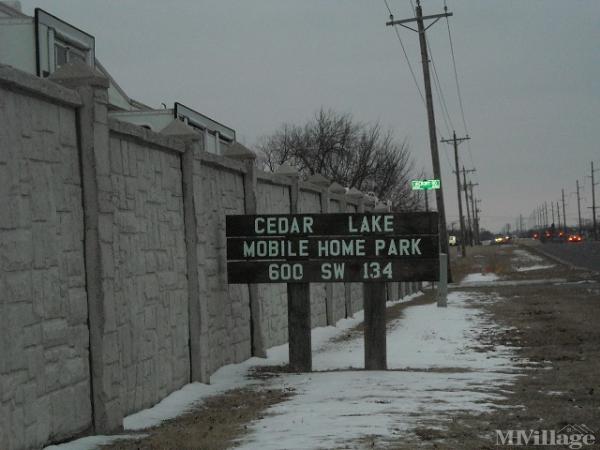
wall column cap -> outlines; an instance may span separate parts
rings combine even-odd
[[[321,174],[320,173],[316,173],[316,174],[310,176],[307,180],[309,182],[315,185],[327,188],[328,187],[332,184],[330,180]]]
[[[329,191],[335,194],[345,194],[346,192],[346,188],[345,188],[336,182],[335,182],[329,186]]]
[[[107,77],[99,71],[80,61],[66,64],[62,66],[48,77],[49,80],[70,88],[75,88],[83,86],[87,86],[108,89],[109,85],[109,81]]]
[[[252,151],[242,144],[238,142],[234,142],[231,146],[226,148],[223,152],[223,156],[234,159],[242,161],[252,161],[256,160],[256,154]]]
[[[387,204],[380,201],[375,206],[373,210],[375,212],[391,212],[389,211],[389,207]]]
[[[357,189],[353,187],[346,193],[347,197],[358,200],[363,198],[364,196],[364,194],[360,191]]]
[[[275,172],[277,174],[292,178],[298,179],[300,178],[300,174],[298,170],[296,168],[286,164],[281,164]]]
[[[158,133],[167,136],[176,137],[185,140],[196,141],[200,141],[203,137],[179,119],[174,119]]]

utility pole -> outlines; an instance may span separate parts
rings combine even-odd
[[[555,217],[554,210],[554,206],[553,202],[550,202],[551,206],[552,218],[552,224],[555,224]]]
[[[466,236],[469,246],[473,247],[472,230],[472,226],[470,210],[469,203],[469,197],[467,187],[465,169],[463,165],[463,186],[462,186],[464,193],[465,197],[465,201],[467,216],[467,221]]]
[[[563,220],[565,233],[566,233],[567,227],[566,219],[565,202],[564,189],[561,189],[562,193],[562,197],[563,213]]]
[[[558,225],[558,226],[559,231],[562,226],[561,219],[561,218],[559,202],[557,200],[556,205],[557,209]]]
[[[454,130],[452,139],[441,139],[441,143],[453,143],[454,150],[455,164],[455,172],[456,176],[457,190],[459,213],[459,217],[461,232],[461,244],[462,258],[466,257],[466,244],[465,246],[466,237],[462,204],[461,184],[460,179],[460,174],[458,152],[458,144],[471,138],[468,136],[461,138],[457,138]]]
[[[479,185],[479,183],[474,183],[470,182],[469,185],[470,194],[471,202],[471,209],[473,216],[473,226],[475,234],[475,242],[478,246],[481,244],[479,236],[479,219],[478,214],[478,210],[475,204],[480,202],[479,200],[475,201],[473,191],[473,187]]]
[[[467,212],[467,218],[468,224],[467,231],[469,244],[472,248],[473,244],[473,230],[471,218],[471,213],[475,212],[469,207],[469,198],[468,187],[466,179],[466,173],[475,172],[475,169],[466,170],[464,165],[462,169],[463,175],[463,188],[465,196],[465,200]]]
[[[580,192],[579,183],[577,179],[576,181],[577,196],[578,212],[578,220],[579,234],[583,233],[582,232],[582,221],[581,217]]]
[[[524,225],[523,216],[521,213],[519,216],[519,237],[522,237]]]
[[[475,204],[474,208],[475,214],[475,221],[476,241],[479,246],[481,243],[480,237],[479,220],[479,212],[482,212],[481,211],[478,206],[479,203],[481,203],[481,200],[477,199],[474,203]],[[473,196],[472,199],[473,201]]]
[[[591,163],[591,177],[590,175],[592,187],[591,185],[592,191],[592,207],[593,231],[593,235],[595,240],[598,240],[598,234],[596,218],[596,212],[595,191],[595,187],[598,183],[594,183],[594,177],[595,169],[594,171],[593,160]],[[598,170],[597,168],[596,171]]]
[[[446,12],[442,14],[423,16],[420,0],[416,0],[416,17],[414,18],[393,21],[393,16],[390,16],[390,21],[386,23],[386,26],[392,26],[399,25],[410,30],[418,32],[421,53],[426,103],[429,130],[430,148],[431,152],[434,178],[442,180],[437,140],[430,75],[429,61],[426,41],[424,20],[435,19],[435,21],[426,28],[428,28],[443,17],[449,17],[453,14]],[[436,190],[436,200],[440,223],[439,222],[440,245],[443,253],[448,254],[448,249],[449,245],[448,240],[443,192],[444,183],[441,181],[441,189]],[[404,24],[416,21],[417,25],[417,30],[416,30]],[[448,264],[448,282],[452,281],[450,270],[450,264]]]
[[[544,212],[545,224],[545,228],[547,228],[549,224],[548,223],[548,212],[547,203],[545,200],[544,205]]]

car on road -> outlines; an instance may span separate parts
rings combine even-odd
[[[498,245],[511,243],[512,241],[512,237],[508,235],[503,235],[495,237],[494,242],[494,243]]]
[[[567,238],[567,242],[572,243],[576,243],[581,242],[583,241],[583,237],[581,235],[577,234],[570,234]]]

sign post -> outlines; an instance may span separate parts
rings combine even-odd
[[[382,282],[376,283],[364,283],[364,322],[365,366],[365,370],[387,370],[386,333],[386,285]]]
[[[292,371],[297,372],[312,372],[311,333],[311,313],[310,286],[309,282],[287,283],[288,327],[288,340],[289,366]],[[292,214],[298,213],[299,191],[299,180],[297,176],[293,176],[290,191],[290,209]],[[256,220],[255,223],[255,232],[257,228]]]
[[[386,369],[385,320],[386,283],[397,281],[438,281],[439,258],[438,214],[434,212],[392,213],[362,213],[259,215],[235,215],[226,217],[228,283],[288,283],[288,318],[290,365],[296,371],[311,371],[310,320],[310,282],[364,282],[365,314],[365,368],[382,370]]]

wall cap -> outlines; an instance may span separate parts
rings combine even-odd
[[[66,64],[62,66],[48,77],[50,80],[70,88],[74,88],[86,86],[108,89],[110,83],[108,78],[103,74],[97,70],[82,62],[76,60],[76,62]]]
[[[162,129],[159,133],[166,136],[176,137],[181,139],[188,140],[200,141],[202,137],[190,127],[180,120],[174,118],[169,124]]]
[[[238,142],[234,142],[231,146],[227,147],[223,152],[223,156],[233,159],[238,160],[245,161],[252,160],[256,160],[256,154],[252,151],[242,144]]]
[[[109,116],[108,124],[109,126],[110,132],[120,134],[139,141],[145,144],[151,145],[168,151],[172,151],[182,153],[186,152],[186,142],[179,138],[160,134],[143,127],[129,123],[120,121]]]
[[[0,64],[0,85],[8,89],[21,91],[33,96],[43,98],[54,102],[73,107],[81,106],[82,104],[79,94],[75,91],[62,86],[56,83],[38,77],[14,68],[10,66]]]
[[[319,173],[310,176],[307,180],[309,182],[318,186],[326,187],[327,188],[328,187],[332,184],[330,179],[326,178],[326,177]]]

